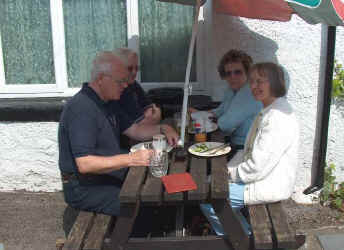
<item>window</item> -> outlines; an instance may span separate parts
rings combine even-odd
[[[153,0],[147,0],[145,1],[139,1],[139,22],[140,42],[139,47],[140,51],[142,72],[141,73],[141,80],[144,82],[183,82],[185,78],[185,74],[189,47],[188,42],[191,38],[193,18],[193,7],[177,4],[166,3]],[[194,68],[191,73],[190,81],[196,81],[196,76]]]
[[[70,95],[76,92],[82,83],[90,79],[90,73],[91,63],[97,51],[106,50],[127,46],[138,51],[140,56],[141,71],[139,77],[142,83],[176,83],[183,84],[184,80],[193,19],[194,7],[151,0],[68,0],[1,0],[0,5],[0,97],[27,96],[59,96]],[[191,81],[196,81],[195,63],[193,63]]]

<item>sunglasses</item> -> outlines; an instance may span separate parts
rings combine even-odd
[[[237,76],[241,76],[243,73],[243,71],[239,69],[231,71],[224,71],[222,76],[225,77],[231,77],[232,75],[235,76],[233,75]]]
[[[127,70],[128,68],[128,71],[132,72],[135,68],[135,71],[139,71],[140,69],[141,68],[137,65],[135,66],[128,66]]]

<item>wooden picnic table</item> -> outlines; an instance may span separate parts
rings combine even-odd
[[[194,157],[190,154],[186,154],[185,157],[178,157],[176,152],[172,152],[169,164],[169,174],[189,172],[197,184],[197,190],[169,194],[165,191],[160,178],[155,178],[149,174],[148,168],[138,167],[131,167],[121,190],[120,197],[122,215],[117,218],[116,225],[113,232],[111,241],[113,245],[111,249],[138,249],[142,250],[161,249],[199,249],[199,250],[212,248],[221,249],[249,249],[249,238],[245,233],[227,201],[229,191],[228,178],[228,173],[226,165],[226,156],[207,158]],[[220,237],[216,236],[198,237],[177,237],[181,234],[177,227],[176,237],[171,237],[145,239],[135,238],[129,238],[136,217],[141,206],[155,206],[160,207],[168,205],[173,205],[178,207],[181,212],[184,206],[199,204],[202,203],[211,203],[219,217],[225,231],[230,236]],[[211,181],[209,182],[207,176],[207,166],[210,167]],[[224,138],[220,134],[213,136],[216,141]],[[182,218],[175,218],[178,220],[182,222]]]
[[[305,235],[297,235],[289,223],[281,202],[247,206],[252,232],[252,236],[247,236],[233,212],[227,199],[229,195],[227,161],[226,156],[207,158],[196,157],[184,152],[180,158],[180,151],[171,151],[168,174],[189,172],[198,186],[196,190],[168,194],[164,188],[160,178],[156,178],[150,175],[147,167],[131,167],[120,192],[121,216],[115,217],[91,212],[81,211],[65,243],[57,249],[80,250],[172,250],[178,249],[187,250],[207,250],[211,249],[222,250],[280,249],[280,248],[297,249],[305,243]],[[144,206],[152,206],[162,210],[166,206],[176,206],[177,210],[176,217],[176,228],[175,237],[160,237],[134,238],[130,237],[139,209]],[[225,231],[225,236],[183,236],[183,227],[184,207],[204,203],[211,203]],[[212,141],[223,141],[224,136],[217,130],[207,140]],[[110,240],[105,243],[104,236],[114,224]],[[208,174],[211,174],[211,182],[208,181]]]

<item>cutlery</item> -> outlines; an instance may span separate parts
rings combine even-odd
[[[224,144],[210,148],[211,149],[206,149],[206,150],[199,152],[202,153],[209,152],[215,150],[214,152],[211,152],[212,154],[217,152],[222,149],[230,145],[228,144],[230,143],[224,143]]]

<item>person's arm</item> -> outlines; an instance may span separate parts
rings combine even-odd
[[[217,123],[220,129],[230,135],[236,129],[249,119],[254,117],[260,111],[261,107],[261,103],[257,102],[253,97],[248,87],[243,87],[246,89],[239,90],[241,91],[235,95],[232,99],[228,99],[224,102],[229,102],[224,110],[222,115],[218,118]]]
[[[140,140],[146,140],[150,139],[154,136],[153,135],[159,134],[163,134],[167,137],[168,143],[172,146],[176,146],[178,141],[179,137],[176,131],[170,126],[166,124],[158,124],[154,125],[144,124],[134,124],[124,131],[124,134],[133,139]]]
[[[264,119],[259,127],[255,140],[254,140],[252,153],[248,157],[248,159],[233,167],[233,162],[228,162],[228,169],[232,181],[248,183],[261,180],[267,176],[277,165],[282,156],[298,134],[294,121],[284,115],[275,116],[270,119]]]
[[[144,119],[139,122],[139,124],[158,124],[161,120],[161,109],[154,104],[152,104],[149,108],[145,109],[144,114]]]
[[[75,159],[78,170],[81,173],[93,173],[97,174],[110,172],[124,167],[137,166],[149,166],[149,159],[152,153],[150,150],[142,150],[134,153],[109,156],[101,156],[95,155],[95,151],[99,130],[98,122],[100,118],[92,113],[80,112],[76,112],[69,116],[72,118],[70,119],[67,127],[69,136],[69,141],[73,156]],[[105,117],[103,122],[108,122]]]
[[[122,154],[111,156],[103,156],[89,155],[75,158],[78,170],[81,174],[91,173],[98,174],[106,173],[123,168],[127,167],[136,166],[148,166],[149,164],[150,158],[152,154],[152,150],[139,150],[135,152],[127,154]]]

